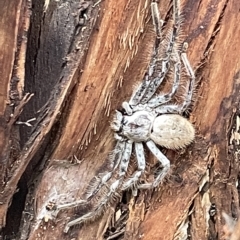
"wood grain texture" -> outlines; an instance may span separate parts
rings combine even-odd
[[[154,192],[152,196],[145,192],[140,193],[138,200],[132,202],[131,212],[125,230],[124,239],[184,239],[184,234],[190,234],[193,239],[199,239],[216,238],[222,235],[221,209],[230,209],[225,197],[231,195],[232,189],[226,187],[237,177],[237,171],[231,171],[235,178],[227,180],[229,176],[226,170],[226,164],[230,166],[233,156],[229,156],[227,147],[228,133],[234,112],[234,102],[238,103],[238,65],[229,63],[237,63],[237,50],[235,54],[235,61],[230,49],[235,46],[227,22],[236,21],[237,14],[230,14],[239,4],[235,1],[186,1],[183,5],[183,34],[189,44],[188,54],[190,61],[196,71],[199,83],[198,91],[191,118],[197,129],[197,140],[181,154],[169,151],[168,156],[172,159],[173,169],[171,180],[161,186],[158,192]],[[39,212],[46,205],[46,201],[52,193],[56,199],[60,193],[64,195],[67,202],[80,197],[90,181],[104,162],[108,152],[113,148],[113,140],[109,124],[113,110],[120,106],[121,102],[129,97],[135,84],[142,78],[147,65],[153,40],[153,35],[151,22],[146,23],[149,19],[149,2],[121,1],[116,8],[114,0],[102,3],[98,29],[92,36],[87,58],[77,87],[71,97],[71,104],[65,124],[57,147],[50,159],[66,159],[75,154],[82,162],[77,166],[69,167],[64,175],[63,170],[54,171],[49,170],[42,179],[55,179],[49,183],[43,182],[39,189],[37,195]],[[39,228],[32,232],[31,239],[39,233],[45,239],[49,239],[49,229],[53,229],[55,238],[70,239],[74,237],[81,239],[98,239],[102,238],[113,212],[110,208],[103,217],[95,222],[80,228],[73,228],[67,236],[63,235],[62,229],[67,220],[78,217],[70,211],[61,213],[56,226],[49,223],[47,229],[43,231],[42,221]],[[217,209],[215,214],[209,215],[214,205]],[[169,5],[165,3],[160,9],[168,9]],[[55,195],[52,191],[44,192],[53,188],[57,189]],[[177,183],[174,176],[179,176]],[[229,36],[231,44],[226,40]],[[231,73],[226,70],[231,68]],[[232,168],[237,168],[233,163]]]
[[[25,1],[9,1],[0,3],[0,63],[1,61],[0,68],[1,79],[0,90],[0,150],[1,148],[0,157],[0,169],[1,173],[0,178],[0,187],[1,191],[0,196],[0,226],[5,225],[6,214],[9,202],[6,201],[7,190],[5,193],[5,187],[8,181],[11,177],[12,166],[16,161],[19,151],[19,141],[18,128],[15,123],[22,111],[24,105],[23,93],[25,63],[26,47],[26,35],[29,24],[29,18],[28,3]]]
[[[36,125],[31,135],[25,134],[25,144],[18,156],[19,163],[14,165],[16,170],[8,185],[5,205],[1,208],[5,211],[1,218],[6,214],[8,205],[20,179],[24,172],[31,176],[28,181],[29,190],[19,230],[19,239],[52,239],[81,239],[85,240],[107,238],[110,231],[108,227],[113,225],[116,205],[108,209],[102,217],[91,223],[71,228],[68,234],[63,234],[63,228],[68,221],[77,218],[80,213],[79,208],[60,212],[55,220],[50,220],[50,214],[45,207],[51,203],[59,204],[73,201],[80,198],[91,180],[100,170],[114,144],[113,134],[109,126],[115,109],[120,108],[123,100],[129,99],[134,88],[142,79],[148,65],[154,40],[154,33],[150,13],[150,0],[122,0],[117,2],[113,0],[99,2],[96,6],[91,2],[85,9],[75,5],[76,1],[52,1],[45,11],[43,2],[36,1],[36,20],[38,24],[30,30],[31,47],[26,53],[35,61],[27,71],[29,90],[38,91],[34,102],[28,106],[26,116],[30,117],[32,113],[38,117]],[[183,151],[165,151],[167,156],[171,161],[171,173],[156,191],[140,191],[136,198],[131,197],[131,193],[125,193],[121,205],[128,213],[121,223],[122,227],[118,239],[216,239],[224,239],[222,210],[236,218],[239,210],[238,176],[239,172],[239,146],[237,118],[240,114],[239,98],[240,86],[239,60],[240,16],[240,4],[238,0],[204,0],[200,1],[184,0],[181,5],[183,18],[182,37],[189,45],[187,53],[197,77],[197,88],[190,118],[196,129],[197,135],[195,141]],[[171,0],[160,2],[159,6],[162,18],[168,20],[171,10]],[[84,18],[85,13],[88,17],[83,26],[75,21]],[[27,169],[34,160],[38,159],[38,167]],[[146,153],[147,160],[154,164],[154,159]],[[69,34],[60,32],[66,30],[64,23],[68,26]],[[49,77],[49,85],[45,85],[43,81]],[[9,79],[5,76],[5,83],[9,85]],[[40,116],[37,109],[43,106]],[[57,25],[62,15],[62,22]],[[7,93],[5,84],[5,98]]]

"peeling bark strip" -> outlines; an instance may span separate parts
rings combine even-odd
[[[11,175],[12,166],[16,161],[19,150],[18,128],[14,124],[21,113],[25,104],[29,101],[32,96],[27,94],[25,97],[22,97],[22,88],[24,80],[24,71],[26,42],[26,34],[29,24],[29,14],[28,3],[25,1],[19,1],[11,0],[6,2],[2,1],[0,4],[0,14],[1,18],[0,25],[1,32],[0,55],[1,62],[0,67],[1,78],[0,91],[0,147],[0,170],[1,174],[0,179],[0,192],[3,193],[5,189],[5,186]],[[7,208],[3,210],[0,206],[0,225],[1,227],[4,221]],[[6,200],[1,198],[0,203],[4,204]]]
[[[76,17],[77,20],[75,24],[75,32],[71,42],[66,60],[57,82],[48,101],[42,109],[41,113],[37,120],[37,123],[29,139],[19,154],[18,158],[12,165],[11,171],[9,172],[7,177],[8,181],[4,185],[3,189],[0,194],[0,200],[1,204],[0,209],[0,225],[1,227],[5,226],[5,221],[7,210],[20,178],[34,155],[40,147],[46,136],[51,129],[55,121],[57,116],[61,110],[64,102],[69,93],[76,82],[74,76],[86,53],[86,49],[88,48],[89,40],[93,27],[96,21],[98,9],[97,7],[93,8],[92,5],[94,3],[89,2],[89,4],[85,6],[79,6],[78,11]],[[89,18],[83,28],[79,23],[81,16],[81,11],[85,11],[89,8],[88,14]],[[13,120],[10,120],[10,126],[13,126]],[[19,3],[19,12],[22,7]],[[16,25],[16,30],[20,25]],[[18,15],[14,15],[14,19]],[[15,122],[15,114],[13,118]]]
[[[171,164],[172,171],[169,179],[160,186],[159,191],[140,193],[138,197],[129,199],[129,194],[125,193],[122,202],[114,209],[108,209],[102,218],[80,228],[75,228],[67,235],[62,232],[66,222],[77,217],[81,212],[62,212],[56,222],[50,220],[45,207],[54,206],[55,202],[71,202],[80,198],[92,178],[99,170],[113,146],[113,137],[109,125],[113,112],[123,100],[130,97],[134,85],[142,79],[150,58],[153,41],[152,26],[149,21],[149,1],[141,0],[76,1],[45,1],[45,7],[42,1],[34,0],[33,16],[39,16],[41,24],[26,34],[27,24],[29,18],[26,1],[8,0],[0,9],[0,16],[4,16],[0,26],[4,42],[0,47],[0,54],[4,64],[0,64],[1,79],[0,118],[1,159],[7,159],[11,165],[7,172],[8,183],[2,183],[3,190],[0,194],[0,210],[1,226],[5,224],[7,210],[18,183],[26,168],[36,156],[38,151],[43,159],[49,160],[49,167],[45,169],[37,184],[31,180],[29,190],[17,239],[111,239],[190,239],[224,239],[222,211],[234,218],[238,217],[239,205],[239,156],[240,76],[239,53],[240,25],[240,0],[206,0],[198,1],[184,0],[183,5],[183,35],[189,44],[188,55],[196,73],[199,83],[198,95],[190,118],[195,125],[198,135],[196,141],[184,153],[167,151],[168,158],[173,160]],[[17,106],[23,95],[21,91],[24,81],[25,68],[34,76],[26,79],[25,84],[33,83],[28,92],[36,94],[24,108],[29,110],[29,116],[24,120],[37,116],[37,122],[28,140],[22,149],[18,146],[19,138],[16,142],[17,156],[8,158],[10,147],[8,140],[17,140],[5,130],[13,112],[7,103],[13,103]],[[25,64],[26,36],[32,40],[27,56],[33,60],[31,71]],[[160,1],[160,9],[163,20],[170,12],[170,1]],[[10,79],[18,79],[14,88],[17,98],[9,102]],[[40,149],[51,131],[50,140],[44,150]],[[38,83],[44,83],[44,79],[53,84],[46,89]],[[64,167],[53,164],[58,160],[66,159]],[[81,160],[79,164],[69,165],[67,159]],[[66,26],[70,26],[71,34],[64,33]],[[43,93],[48,90],[50,95],[42,99]],[[55,58],[59,55],[58,48],[62,51],[63,57]],[[36,112],[44,105],[39,117]],[[59,129],[53,128],[56,119]],[[49,35],[57,37],[49,41]],[[43,163],[35,172],[42,170]],[[18,42],[17,34],[23,41]],[[79,2],[83,8],[76,7]],[[14,123],[11,128],[17,128]]]

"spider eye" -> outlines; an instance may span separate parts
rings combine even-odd
[[[130,124],[129,125],[131,129],[136,129],[140,127],[140,125],[135,124],[132,123]]]

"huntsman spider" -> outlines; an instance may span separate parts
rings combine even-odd
[[[187,119],[182,116],[191,104],[195,82],[195,76],[186,55],[187,43],[180,43],[179,36],[181,23],[180,14],[180,0],[173,0],[173,19],[171,22],[171,27],[162,33],[162,29],[163,21],[161,20],[157,2],[151,2],[151,10],[153,22],[156,34],[156,39],[150,63],[143,80],[138,87],[133,93],[130,100],[122,103],[122,111],[116,111],[111,127],[115,133],[116,145],[109,158],[110,164],[110,169],[96,176],[85,195],[85,199],[70,203],[58,206],[54,214],[56,216],[59,211],[65,209],[75,207],[84,204],[89,204],[98,192],[104,188],[103,194],[98,197],[94,206],[85,214],[78,218],[67,223],[64,232],[68,231],[70,227],[93,219],[101,215],[114,197],[119,196],[119,192],[129,189],[132,189],[135,194],[138,189],[149,189],[157,187],[167,174],[170,168],[170,162],[166,156],[161,152],[158,146],[164,147],[170,149],[180,149],[190,144],[194,140],[195,131],[192,125]],[[139,180],[144,173],[146,164],[144,150],[146,146],[159,162],[162,167],[160,171],[154,175],[152,182],[143,182]],[[180,85],[181,77],[185,74],[187,81],[181,103],[173,103],[173,99]],[[159,93],[158,89],[163,82],[172,77],[172,85],[170,90],[166,93]],[[133,150],[135,154],[137,166],[133,173],[127,176],[128,167]],[[116,180],[109,182],[114,173],[116,176]]]

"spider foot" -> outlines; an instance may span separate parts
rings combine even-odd
[[[58,214],[61,210],[70,209],[75,208],[73,207],[77,207],[81,205],[86,205],[88,202],[85,200],[80,200],[70,203],[64,204],[57,206],[56,207],[52,212],[51,215],[53,218],[56,218]]]
[[[153,183],[143,183],[145,184],[141,184],[138,186],[138,190],[139,188],[140,190],[143,189],[153,189],[154,188]]]

